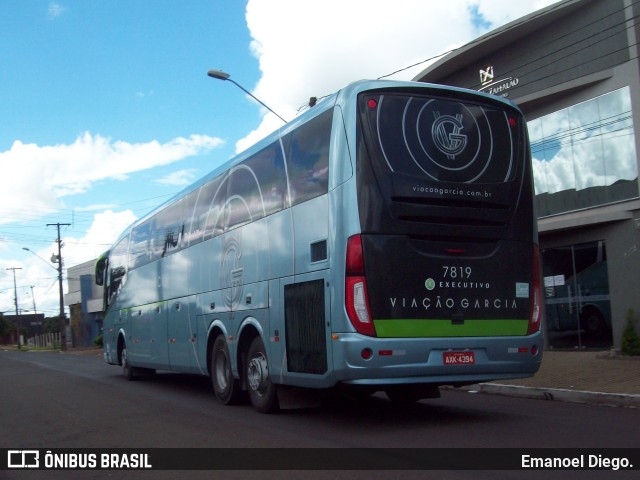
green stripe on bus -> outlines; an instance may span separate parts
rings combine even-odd
[[[473,337],[510,336],[523,336],[527,334],[528,328],[528,319],[500,319],[478,320],[468,320],[461,324],[452,324],[451,319],[388,319],[386,320],[374,320],[375,329],[378,337]]]

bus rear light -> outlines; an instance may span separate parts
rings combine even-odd
[[[360,235],[354,235],[348,239],[346,259],[346,272],[347,276],[354,275],[364,275],[364,258],[362,248],[362,244]]]
[[[370,316],[366,288],[366,280],[362,277],[346,277],[346,306],[348,315],[351,322],[358,333],[370,336],[376,336],[375,329]]]
[[[539,331],[541,326],[542,304],[542,297],[541,282],[540,269],[539,250],[537,244],[535,247],[534,245],[533,264],[531,308],[527,335],[531,335]]]
[[[347,244],[345,282],[345,304],[348,316],[350,321],[358,333],[370,336],[376,336],[375,328],[370,314],[370,310],[368,302],[366,278],[364,276],[365,267],[362,247],[362,243],[360,235],[356,235],[349,238]]]

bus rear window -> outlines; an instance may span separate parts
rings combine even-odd
[[[394,173],[408,175],[429,182],[497,184],[513,180],[517,171],[516,160],[521,126],[518,114],[486,105],[464,102],[455,98],[429,97],[406,94],[391,94],[369,93],[360,97],[360,109],[369,139],[370,156],[378,158],[378,164]]]

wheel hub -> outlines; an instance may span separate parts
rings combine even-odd
[[[261,353],[250,360],[248,367],[248,381],[251,389],[261,395],[262,395],[267,387],[269,375],[268,372],[268,366],[266,358]]]

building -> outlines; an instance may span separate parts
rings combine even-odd
[[[31,314],[9,315],[0,313],[0,343],[5,345],[18,344],[18,330],[20,331],[21,341],[21,346],[25,344],[27,339],[35,335],[39,335],[44,333],[44,325],[45,319],[44,314]]]
[[[544,284],[547,340],[550,348],[618,347],[629,308],[640,313],[640,206],[638,176],[638,153],[640,149],[640,71],[638,46],[640,5],[632,0],[565,0],[552,5],[489,33],[447,55],[421,72],[414,80],[465,87],[507,97],[519,105],[527,118],[531,145]]]
[[[69,306],[70,312],[70,324],[72,336],[72,345],[75,347],[92,346],[95,339],[102,333],[103,309],[103,289],[97,286],[94,279],[95,259],[70,268],[67,270],[68,280],[68,292],[65,296],[65,305]]]

